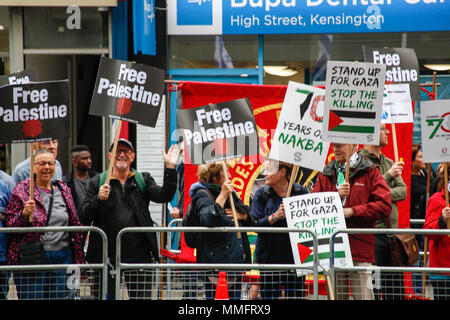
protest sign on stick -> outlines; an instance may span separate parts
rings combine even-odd
[[[444,162],[444,172],[445,186],[448,186],[447,164],[450,160],[450,100],[430,100],[421,103],[421,123],[422,133],[423,155],[423,161],[428,163],[439,162]],[[448,188],[444,187],[445,191],[446,204],[448,207]],[[447,223],[447,227],[450,228],[450,223]]]
[[[211,104],[191,109],[177,110],[177,115],[181,132],[185,143],[185,151],[192,164],[201,164],[215,162],[222,162],[225,176],[228,177],[228,170],[226,166],[225,161],[235,158],[258,155],[259,145],[256,125],[252,109],[248,98],[238,99],[216,104]],[[232,195],[229,198],[233,213],[235,226],[238,226]]]
[[[408,48],[391,48],[387,47],[381,48],[372,48],[367,46],[363,46],[364,56],[366,62],[372,62],[386,65],[386,76],[385,81],[389,83],[398,84],[408,84],[411,100],[420,101],[420,88],[419,65],[414,49]]]
[[[329,243],[331,237],[336,230],[346,228],[345,218],[343,213],[343,209],[339,194],[336,192],[322,192],[284,198],[283,200],[288,228],[294,228],[308,230],[314,233],[318,239],[318,259],[323,271],[329,270],[330,266],[330,248]],[[295,263],[305,267],[312,267],[313,263],[313,243],[311,235],[305,232],[296,233],[292,232],[289,235]],[[335,237],[335,250],[334,255],[336,264],[340,266],[353,267],[353,262],[348,238],[348,234],[344,233]],[[298,269],[297,275],[308,273],[308,270]]]
[[[398,146],[397,143],[396,123],[413,123],[413,118],[412,101],[411,101],[409,85],[404,83],[402,84],[386,84],[384,87],[384,94],[382,112],[381,123],[387,123],[391,124],[393,139],[393,143],[395,162],[399,162]],[[399,161],[402,161],[401,157]]]
[[[62,80],[60,81],[36,82],[25,84],[6,85],[0,88],[0,129],[2,133],[0,136],[0,143],[30,143],[30,199],[33,199],[34,191],[34,142],[52,139],[61,139],[69,137],[70,117],[70,89],[68,80]],[[33,215],[28,217],[32,221]]]
[[[378,145],[381,119],[381,114],[386,66],[381,64],[366,63],[360,62],[334,61],[328,61],[327,65],[326,86],[325,102],[323,120],[323,140],[336,143],[349,144],[363,144]],[[350,150],[348,150],[346,162],[346,168],[349,169]],[[348,172],[346,172],[346,180],[348,183]]]
[[[100,62],[93,94],[91,101],[89,113],[94,115],[112,118],[118,120],[113,146],[113,155],[115,154],[122,124],[122,120],[151,127],[155,127],[159,112],[163,101],[163,97],[165,90],[164,77],[165,79],[165,71],[160,69],[133,62],[118,60],[102,57]],[[113,157],[109,164],[107,177],[105,183],[109,183],[112,172]]]
[[[274,136],[272,140],[272,144],[269,155],[270,159],[286,162],[294,165],[291,176],[288,188],[287,197],[289,197],[296,174],[300,166],[313,170],[322,171],[325,165],[326,158],[329,148],[330,143],[322,141],[322,123],[323,107],[325,96],[325,90],[315,87],[290,81],[288,86]]]
[[[36,68],[32,68],[23,71],[7,75],[0,76],[0,87],[7,85],[23,84],[27,84],[38,81],[38,73]]]
[[[385,65],[369,63],[338,61],[328,61],[327,68],[325,101],[323,121],[323,140],[331,142],[347,144],[362,144],[379,145],[379,134],[381,119],[381,112],[383,97],[385,70]]]

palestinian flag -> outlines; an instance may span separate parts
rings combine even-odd
[[[330,110],[329,122],[328,127],[328,131],[339,132],[349,132],[373,134],[375,131],[375,126],[374,121],[376,117],[376,112],[347,111],[334,110]]]
[[[313,241],[305,241],[307,242],[297,243],[297,247],[299,254],[301,263],[313,262]],[[329,244],[330,238],[318,238],[318,260],[329,260],[330,256],[329,248]],[[334,258],[345,258],[345,250],[339,250],[339,246],[335,246]],[[333,243],[343,245],[343,237],[336,237]]]

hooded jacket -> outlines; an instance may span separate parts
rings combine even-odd
[[[388,171],[394,163],[391,159],[387,158],[384,154],[380,154],[379,158],[374,154],[363,148],[359,150],[359,154],[368,160],[370,164],[373,164],[378,167],[385,180],[390,188],[391,194],[392,210],[389,218],[390,220],[391,228],[398,228],[398,209],[397,202],[401,201],[406,199],[407,195],[407,187],[403,180],[401,176],[395,177],[391,176]],[[377,221],[376,226],[378,228],[387,228],[385,219]]]
[[[238,239],[237,233],[233,232],[220,233],[208,232],[201,232],[198,240],[197,253],[197,263],[250,263],[251,261],[249,242],[246,233],[241,232],[241,239]],[[229,197],[222,208],[217,202],[212,203],[208,195],[203,192],[196,192],[200,189],[208,189],[216,200],[221,191],[221,186],[210,184],[204,184],[197,182],[191,186],[189,193],[191,199],[192,213],[196,214],[202,227],[235,227],[234,223],[225,213],[226,208],[231,209]],[[239,220],[239,225],[243,225],[250,226],[254,224],[248,208],[237,195],[233,192],[233,199],[235,206],[237,212],[248,215],[247,220],[243,221]]]
[[[385,180],[378,169],[367,161],[363,157],[359,156],[354,166],[350,167],[349,181],[350,185],[350,195],[347,197],[343,207],[353,209],[353,216],[346,219],[346,228],[374,228],[376,221],[384,219],[390,215],[392,209],[391,202],[391,195],[390,190]],[[374,244],[375,238],[373,234],[349,234],[349,239],[353,260],[356,261],[374,263]],[[320,172],[312,192],[323,192],[332,191],[337,192],[337,177],[336,160],[332,160],[325,168],[321,174]]]

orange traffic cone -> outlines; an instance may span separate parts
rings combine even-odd
[[[226,272],[222,272],[219,272],[219,277],[216,289],[215,298],[215,300],[229,300],[228,286],[227,283],[226,276]]]

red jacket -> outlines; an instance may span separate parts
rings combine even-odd
[[[350,167],[350,173],[349,177],[350,187],[350,194],[345,201],[344,208],[353,208],[353,216],[346,219],[346,228],[375,228],[376,221],[389,217],[391,210],[391,196],[389,187],[380,172],[375,166],[371,166],[364,158],[360,157],[354,167]],[[367,262],[374,263],[374,246],[375,238],[373,234],[349,234],[349,240],[353,261]],[[319,175],[314,187],[313,192],[328,192],[332,191],[337,192],[336,181],[337,183],[336,160],[332,160]]]
[[[446,268],[450,267],[450,237],[446,234],[441,235],[435,234],[428,234],[427,236],[429,240],[429,267],[439,267]],[[442,209],[446,206],[444,188],[441,192],[437,192],[432,195],[428,201],[425,222],[423,228],[426,229],[446,229],[447,227],[442,218]]]

